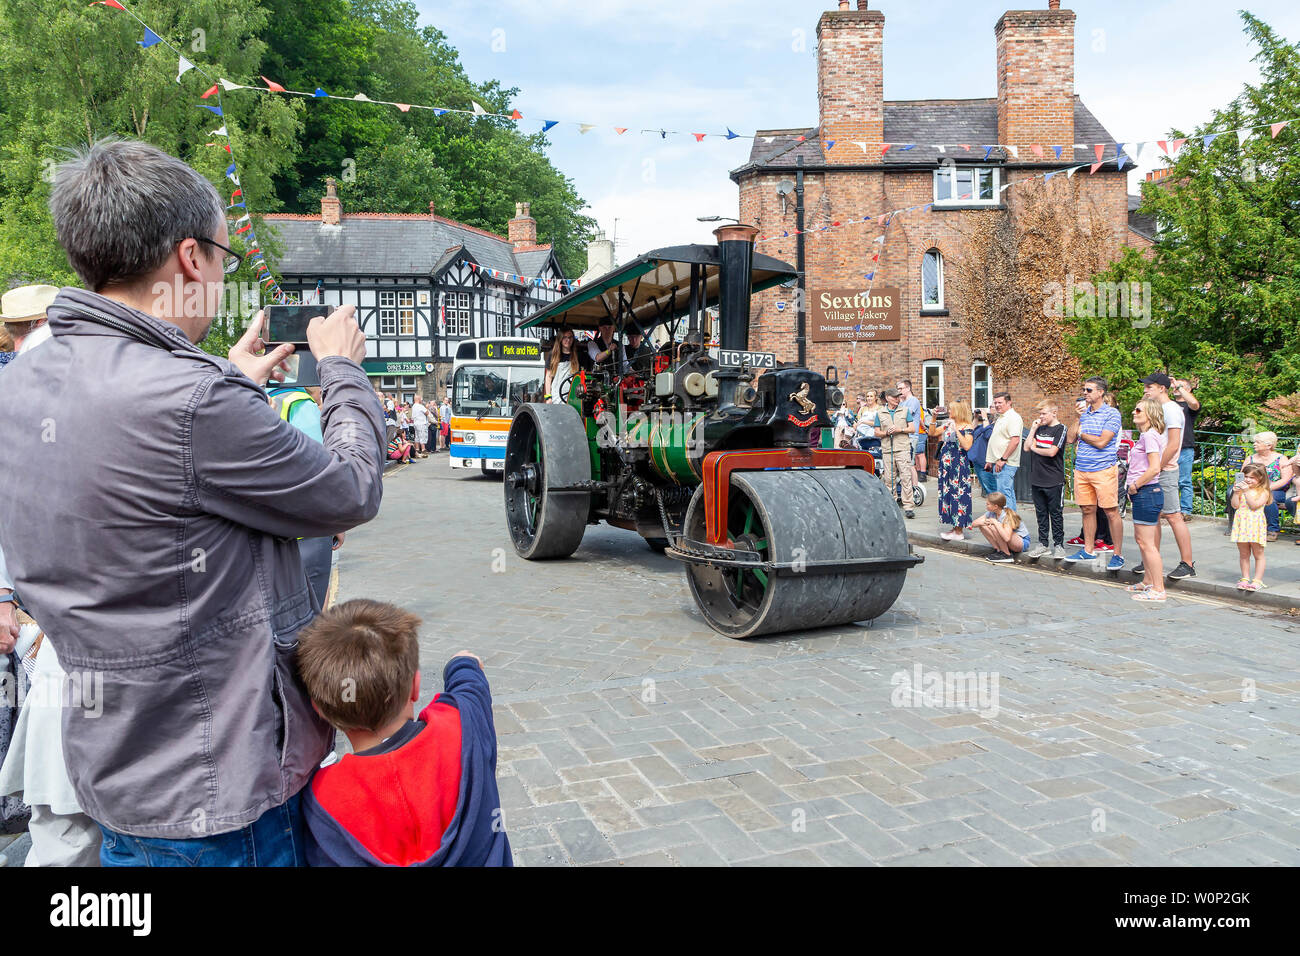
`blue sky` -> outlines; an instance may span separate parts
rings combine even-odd
[[[838,6],[831,0],[417,0],[423,22],[438,26],[458,49],[467,72],[476,82],[491,78],[519,89],[516,106],[527,117],[603,124],[582,136],[572,124],[551,129],[549,153],[555,165],[572,179],[606,233],[617,231],[620,262],[658,246],[711,239],[697,215],[736,215],[737,190],[727,173],[746,162],[750,141],[641,134],[647,127],[718,133],[816,124],[815,26],[821,12]],[[1171,126],[1192,127],[1258,77],[1237,13],[1240,5],[1213,0],[1080,0],[1066,4],[1076,11],[1076,91],[1118,141],[1160,140]],[[931,2],[872,0],[871,7],[885,13],[885,99],[984,97],[996,94],[994,24],[1005,10],[1047,6],[1046,0]],[[1292,42],[1300,42],[1300,5],[1282,0],[1261,0],[1246,7]],[[613,126],[630,127],[621,137]]]

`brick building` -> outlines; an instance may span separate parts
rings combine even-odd
[[[983,356],[966,346],[961,316],[944,295],[944,264],[962,254],[959,229],[974,210],[1014,209],[1018,191],[1002,185],[1099,160],[1094,145],[1107,143],[1099,169],[1055,178],[1048,184],[1065,202],[1092,202],[1112,227],[1116,257],[1130,238],[1127,174],[1118,168],[1113,138],[1074,93],[1074,14],[1053,1],[1049,9],[1007,11],[994,25],[996,98],[889,101],[883,100],[884,14],[859,0],[855,11],[845,2],[821,15],[817,28],[819,124],[805,129],[758,131],[748,163],[730,174],[739,187],[739,216],[766,237],[796,230],[796,183],[802,174],[806,231],[844,219],[872,216],[873,220],[806,234],[804,245],[805,302],[814,306],[824,290],[864,291],[871,272],[873,295],[889,288],[898,291],[897,341],[815,341],[812,310],[806,319],[806,362],[811,368],[839,367],[843,378],[852,353],[849,393],[908,377],[928,408],[960,399],[988,407],[995,392],[1008,390],[1023,411],[1042,395],[1025,376],[993,374]],[[776,288],[754,297],[749,345],[792,362],[798,358],[796,289]],[[760,244],[762,252],[798,265],[797,239],[793,236]],[[879,212],[923,206],[893,219],[882,246]]]

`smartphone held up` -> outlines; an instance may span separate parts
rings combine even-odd
[[[323,318],[329,315],[331,307],[325,304],[307,305],[269,305],[265,307],[265,332],[263,337],[269,350],[283,344],[293,344],[296,350],[288,357],[282,384],[303,387],[319,386],[319,375],[316,358],[310,350],[307,335],[307,327],[314,318]]]

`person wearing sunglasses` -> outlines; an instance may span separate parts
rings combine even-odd
[[[1083,542],[1078,551],[1064,559],[1067,563],[1096,560],[1097,554],[1088,550],[1088,545],[1096,540],[1097,512],[1100,507],[1110,528],[1114,550],[1107,563],[1107,570],[1117,571],[1125,567],[1122,555],[1123,527],[1118,505],[1119,482],[1118,449],[1122,423],[1119,410],[1105,401],[1108,383],[1100,377],[1092,377],[1085,382],[1079,422],[1070,430],[1078,442],[1073,475],[1074,496],[1082,511],[1083,529]]]

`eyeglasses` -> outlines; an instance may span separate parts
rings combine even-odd
[[[1083,392],[1088,393],[1092,393],[1098,390],[1086,385]]]
[[[213,239],[198,236],[192,238],[199,242],[207,243],[214,246],[229,254],[223,258],[222,268],[224,274],[229,275],[235,273],[241,266],[244,258],[243,254],[236,253],[228,247],[217,242]]]

